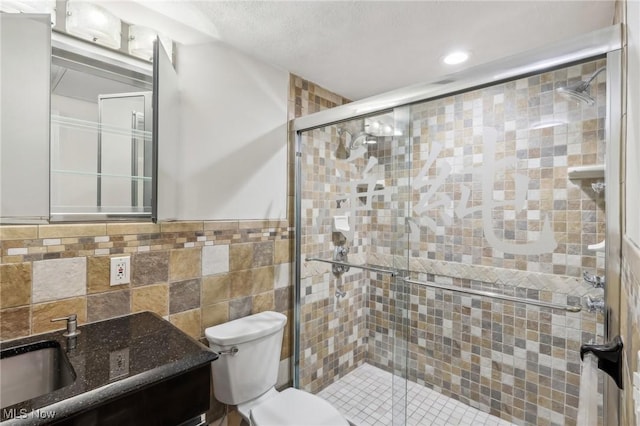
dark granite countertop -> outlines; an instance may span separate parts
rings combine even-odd
[[[0,350],[46,341],[57,341],[65,352],[76,375],[75,381],[70,385],[46,394],[2,409],[1,418],[3,425],[31,425],[46,424],[95,407],[124,395],[203,366],[217,359],[218,355],[155,314],[148,312],[135,314],[80,326],[81,334],[76,337],[75,348],[71,349],[63,330],[0,343]],[[120,377],[110,377],[110,354],[118,355],[118,351],[128,352],[129,373]],[[49,413],[56,413],[53,419],[45,418]],[[18,412],[26,415],[13,418]]]

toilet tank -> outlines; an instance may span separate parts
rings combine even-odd
[[[212,369],[214,393],[217,400],[226,404],[235,405],[242,404],[258,397],[274,386],[277,381],[284,327],[287,320],[285,315],[275,312],[268,311],[238,319],[206,329],[205,334],[209,342],[210,348],[216,352],[234,351],[234,354],[221,355],[217,360],[212,363]]]

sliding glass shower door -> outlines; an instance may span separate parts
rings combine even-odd
[[[407,250],[404,212],[408,211],[407,171],[405,164],[410,154],[406,109],[356,119],[304,132],[300,135],[300,218],[300,256],[298,382],[301,389],[314,393],[332,392],[332,385],[341,379],[362,380],[372,386],[374,378],[377,401],[371,401],[371,389],[362,386],[341,401],[338,393],[327,395],[328,399],[350,415],[352,419],[381,421],[385,424],[405,424],[408,292],[397,271],[406,269]],[[385,264],[375,260],[390,255]],[[367,366],[378,367],[367,371]]]
[[[385,425],[460,423],[485,424],[501,420],[521,424],[575,424],[577,418],[581,344],[604,340],[604,315],[582,308],[587,297],[603,298],[603,289],[597,286],[605,272],[605,163],[608,116],[605,59],[592,58],[579,63],[476,88],[299,133],[298,218],[299,257],[297,387],[325,397],[355,423]],[[580,81],[591,81],[589,99],[563,96]]]

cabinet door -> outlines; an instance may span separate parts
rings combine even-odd
[[[50,15],[12,14],[2,13],[0,19],[0,107],[0,223],[31,223],[46,222],[49,217],[49,175],[50,165],[49,146],[50,124],[50,86],[51,32]]]
[[[154,188],[153,221],[178,219],[178,186],[179,182],[178,167],[179,146],[180,100],[177,76],[169,57],[158,39],[155,44],[154,52],[153,123],[154,153],[156,157],[154,163],[155,171],[153,179]]]

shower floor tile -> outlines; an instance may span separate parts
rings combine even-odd
[[[387,426],[392,424],[392,374],[369,364],[364,364],[317,394],[331,403],[352,423],[357,426]],[[412,426],[432,425],[443,426],[512,426],[512,423],[486,413],[413,382],[408,382],[407,425]],[[402,382],[401,391],[405,387]]]

